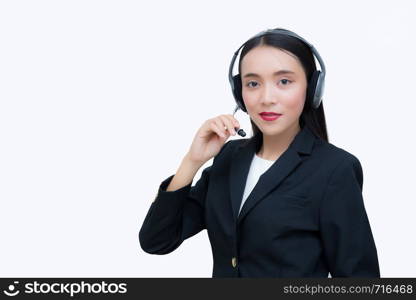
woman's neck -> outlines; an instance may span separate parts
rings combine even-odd
[[[268,160],[277,160],[283,152],[285,152],[295,137],[301,129],[298,122],[291,128],[289,128],[283,132],[282,132],[277,135],[265,135],[263,132],[263,143],[257,155],[261,158]]]

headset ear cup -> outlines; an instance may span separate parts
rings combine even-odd
[[[238,106],[245,112],[247,112],[246,107],[245,107],[242,95],[242,89],[241,78],[240,74],[236,74],[238,75],[233,76],[233,81],[234,85],[233,94]]]
[[[317,70],[315,71],[314,71],[308,84],[306,101],[310,104],[311,107],[316,108],[314,104],[315,104],[314,101],[316,90],[318,79],[320,75],[321,72]]]

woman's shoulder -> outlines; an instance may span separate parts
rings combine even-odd
[[[336,145],[319,138],[316,138],[311,154],[311,158],[315,160],[319,160],[320,163],[325,165],[329,167],[339,165],[343,163],[357,165],[361,165],[359,158],[357,156],[347,149]],[[227,141],[222,147],[219,153],[216,155],[215,160],[225,161],[221,158],[224,158],[226,161],[238,147],[242,147],[253,141],[249,138],[242,138],[240,139],[235,139]]]
[[[351,151],[319,138],[316,138],[312,153],[317,155],[336,160],[358,160],[357,156],[352,153]],[[223,146],[220,152],[230,152],[234,151],[237,147],[244,146],[251,142],[251,138],[243,138],[241,139],[236,139],[227,141]]]
[[[219,152],[216,156],[215,158],[225,155],[229,152],[234,150],[236,146],[240,145],[242,140],[249,140],[247,139],[235,139],[233,140],[229,140],[226,142],[224,144],[221,148]]]
[[[245,138],[247,139],[237,139],[229,140],[226,142],[224,144],[221,148],[217,155],[214,158],[214,162],[213,160],[214,165],[216,164],[223,165],[229,163],[230,159],[231,159],[232,155],[238,146],[242,145],[242,142],[249,140],[249,139]]]
[[[349,150],[347,149],[321,139],[316,139],[316,140],[312,154],[317,157],[322,159],[322,162],[332,165],[338,165],[342,163],[351,164],[356,164],[361,165],[359,158]]]

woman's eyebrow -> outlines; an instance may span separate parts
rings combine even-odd
[[[277,71],[273,73],[274,77],[275,75],[288,74],[295,74],[295,72],[288,70],[279,70],[281,71]],[[261,76],[255,73],[248,73],[244,75],[243,78],[250,77],[261,77]]]

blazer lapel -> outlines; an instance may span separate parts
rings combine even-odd
[[[305,125],[295,137],[287,149],[275,162],[267,171],[260,176],[258,181],[243,205],[240,214],[238,214],[242,199],[250,166],[255,152],[255,141],[253,137],[249,139],[237,146],[233,154],[230,172],[230,191],[231,203],[233,211],[234,220],[238,223],[246,216],[249,211],[273,189],[277,187],[302,161],[299,153],[310,155],[315,138],[314,134]]]

